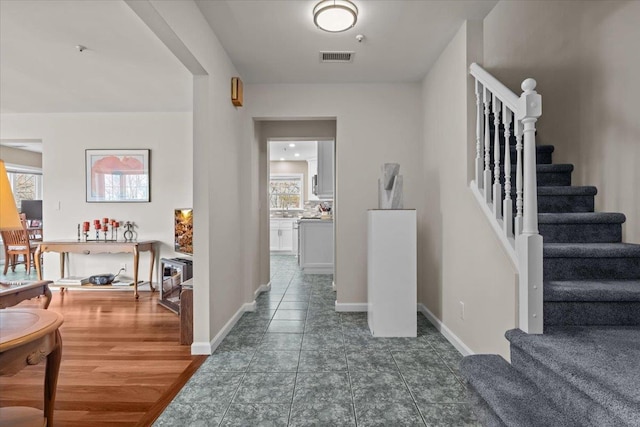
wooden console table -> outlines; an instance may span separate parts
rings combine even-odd
[[[156,240],[127,242],[121,241],[88,241],[88,242],[69,240],[61,240],[59,241],[46,241],[39,244],[35,254],[35,264],[39,281],[42,280],[42,271],[40,263],[40,259],[41,253],[50,252],[56,252],[60,253],[60,269],[61,277],[64,277],[65,265],[65,255],[72,253],[87,254],[114,253],[132,253],[134,262],[134,298],[139,299],[138,288],[138,275],[139,253],[146,251],[151,251],[149,284],[151,291],[156,291],[152,284],[153,274],[153,269],[156,255],[155,246]]]
[[[63,315],[52,311],[39,309],[8,308],[0,311],[0,322],[2,329],[0,336],[0,375],[14,375],[26,366],[38,364],[46,359],[46,365],[44,385],[44,413],[36,408],[24,407],[0,407],[0,425],[16,425],[23,426],[28,425],[53,426],[53,416],[57,382],[61,359],[62,343],[59,327],[63,322]]]

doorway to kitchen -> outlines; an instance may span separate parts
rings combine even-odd
[[[278,274],[278,266],[283,265],[291,266],[290,258],[294,258],[300,272],[310,274],[333,274],[334,258],[334,229],[333,225],[334,203],[334,171],[335,143],[334,139],[282,138],[269,138],[268,143],[268,182],[267,186],[269,211],[269,246],[271,273],[272,278]]]

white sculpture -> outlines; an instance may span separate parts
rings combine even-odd
[[[399,173],[400,165],[396,163],[386,163],[381,166],[382,178],[378,180],[379,188],[379,209],[403,209],[403,177]]]

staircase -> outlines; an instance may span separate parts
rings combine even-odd
[[[511,365],[498,355],[476,355],[464,357],[459,370],[468,383],[470,398],[480,420],[487,426],[640,426],[640,245],[622,243],[622,225],[625,221],[624,214],[594,212],[595,187],[570,185],[573,165],[552,163],[553,145],[537,145],[536,150],[537,216],[540,233],[543,237],[543,306],[544,334],[528,334],[517,328],[506,333],[511,349]],[[512,153],[516,144],[507,131],[507,138]],[[505,179],[503,166],[500,181],[504,186]]]

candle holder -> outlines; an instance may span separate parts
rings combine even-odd
[[[93,220],[93,226],[95,229],[95,239],[89,238],[89,234],[91,230],[91,222],[85,220],[82,224],[82,237],[84,242],[97,241],[102,241],[106,242],[111,241],[117,241],[118,233],[118,228],[120,227],[120,223],[114,219],[105,218]],[[78,224],[78,241],[81,241],[81,235],[80,233],[81,229],[80,224]],[[102,231],[103,237],[99,236]],[[111,233],[109,237],[109,232]]]

